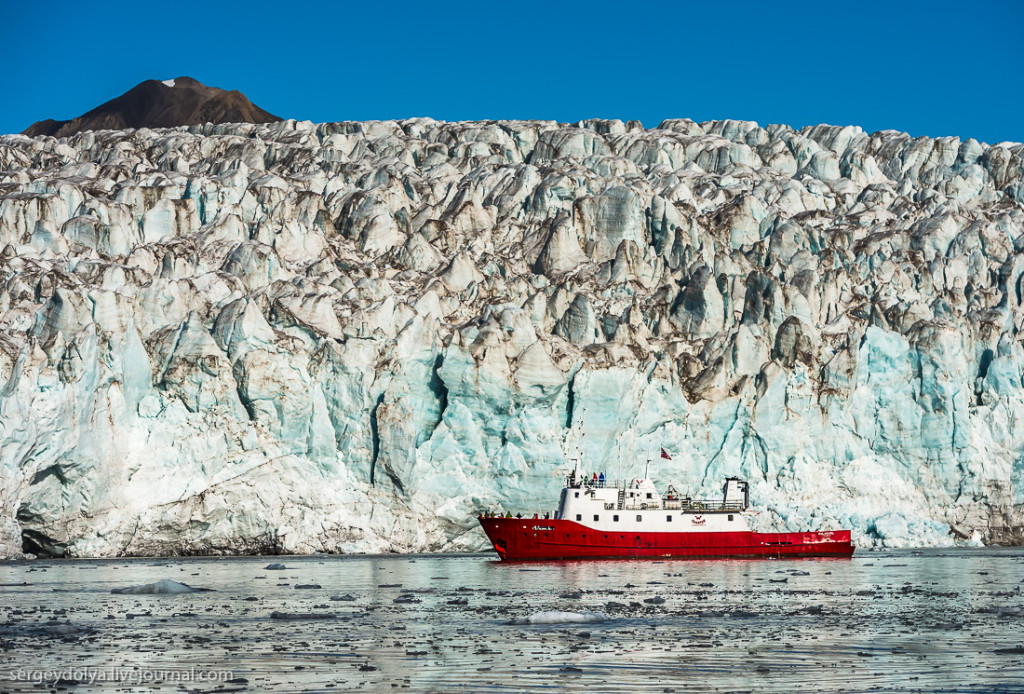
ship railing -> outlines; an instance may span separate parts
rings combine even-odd
[[[636,502],[622,506],[626,510],[648,510],[662,508],[666,510],[679,510],[685,512],[742,512],[744,508],[743,503],[738,501],[725,502],[714,500],[670,499],[663,499],[660,504],[656,502]]]
[[[593,477],[586,477],[575,480],[575,485],[570,484],[570,478],[566,476],[566,486],[571,486],[591,488],[626,488],[623,486],[635,480],[615,480],[611,479],[599,480],[594,480]]]
[[[634,478],[614,479],[608,478],[602,481],[599,477],[596,481],[591,474],[591,476],[572,477],[571,475],[564,478],[565,486],[576,488],[616,488],[622,490],[637,489],[640,487],[636,484],[641,480]]]

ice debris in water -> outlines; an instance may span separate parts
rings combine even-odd
[[[285,570],[286,568],[284,564],[280,563],[271,563],[265,566],[265,570]]]
[[[182,583],[167,579],[163,579],[152,583],[113,589],[111,592],[115,594],[155,594],[168,595],[210,591],[211,589],[195,587]]]
[[[980,613],[994,614],[998,617],[1011,616],[1024,616],[1024,608],[1017,606],[995,606],[991,607],[978,609],[977,612]]]
[[[336,615],[329,613],[294,613],[273,611],[270,616],[271,619],[276,620],[300,621],[315,620],[327,620],[334,619]]]
[[[510,624],[517,625],[559,624],[568,623],[585,623],[606,621],[608,618],[606,614],[588,611],[582,612],[550,611],[542,611],[524,618],[518,618],[511,621]]]

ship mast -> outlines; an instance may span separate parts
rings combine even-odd
[[[618,477],[617,485],[621,485],[624,489],[624,481],[622,475],[622,462],[623,454],[621,446],[621,442],[617,447],[618,456],[618,460],[617,479]]]

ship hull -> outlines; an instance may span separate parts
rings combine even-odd
[[[643,558],[786,558],[809,557],[850,557],[854,551],[849,530],[787,533],[761,533],[749,531],[703,532],[609,532],[594,529],[573,521],[562,520],[480,517],[479,521],[502,561]]]

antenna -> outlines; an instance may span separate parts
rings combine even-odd
[[[576,460],[575,472],[578,480],[581,474],[581,462],[583,455],[583,442],[585,434],[585,419],[586,409],[583,407],[581,417],[581,430],[578,442],[578,456]]]

